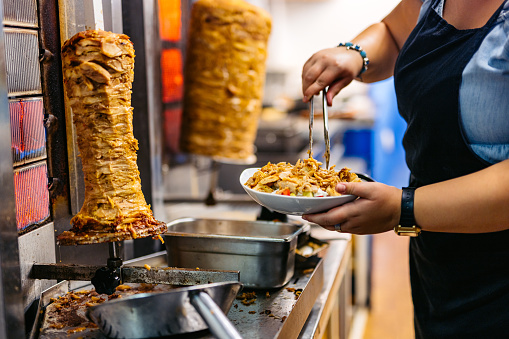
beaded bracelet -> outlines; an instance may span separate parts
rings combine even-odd
[[[357,75],[359,76],[365,72],[368,68],[369,62],[369,60],[366,53],[362,48],[362,47],[358,45],[351,42],[347,42],[345,43],[338,43],[340,44],[336,47],[346,47],[346,49],[350,50],[354,50],[360,53],[360,54],[363,59],[363,66],[359,74]]]

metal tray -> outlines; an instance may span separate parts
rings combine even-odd
[[[208,328],[217,338],[227,338],[236,339],[241,338],[237,330],[225,315],[230,309],[238,293],[242,288],[242,284],[237,282],[223,282],[210,284],[182,287],[161,293],[143,293],[113,300],[87,308],[87,317],[92,320],[108,338],[151,338],[190,333],[204,330]]]
[[[278,288],[283,286],[290,280],[294,273],[295,263],[295,252],[298,236],[304,229],[302,225],[277,222],[181,218],[168,224],[168,230],[164,237],[167,253],[168,266],[173,267],[231,270],[240,271],[240,280],[246,288]]]

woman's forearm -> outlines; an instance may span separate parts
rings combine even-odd
[[[509,229],[509,160],[506,160],[478,172],[446,181],[422,187],[417,189],[415,195],[414,211],[416,222],[424,230],[437,232],[468,233],[479,233],[499,231]]]
[[[380,22],[370,26],[351,41],[361,46],[365,50],[370,62],[367,71],[362,74],[362,82],[371,83],[386,79],[393,75],[394,66],[398,55],[399,50],[397,45],[384,22]]]
[[[358,35],[353,41],[363,47],[367,54],[370,61],[369,69],[362,75],[363,82],[376,82],[387,78],[393,75],[394,66],[400,50],[410,33],[416,25],[419,12],[422,4],[421,0],[403,0],[380,22],[370,26]]]

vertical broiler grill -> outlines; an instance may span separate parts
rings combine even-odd
[[[64,82],[71,83],[66,88],[69,103],[74,103],[66,106],[66,122],[67,131],[68,148],[76,152],[73,139],[79,139],[83,163],[83,170],[88,182],[98,186],[88,186],[83,204],[87,204],[87,209],[83,208],[71,221],[75,226],[71,231],[64,231],[57,236],[57,244],[72,245],[91,244],[108,242],[109,254],[106,266],[98,267],[94,266],[61,264],[41,264],[37,263],[32,266],[30,278],[37,279],[46,279],[91,280],[98,292],[111,294],[120,283],[127,282],[162,283],[178,285],[198,284],[208,282],[233,280],[238,281],[238,272],[201,271],[188,269],[168,269],[162,270],[152,269],[148,270],[140,267],[123,267],[123,262],[119,240],[159,234],[166,227],[161,227],[161,223],[157,222],[155,233],[146,233],[141,226],[134,231],[131,226],[123,236],[117,231],[106,230],[104,234],[98,233],[94,225],[102,219],[96,219],[104,213],[101,201],[96,202],[90,198],[95,190],[103,187],[99,181],[95,182],[95,174],[90,172],[92,155],[99,149],[93,148],[96,142],[102,144],[101,138],[94,142],[84,137],[85,131],[80,132],[79,128],[84,128],[111,133],[115,132],[119,122],[112,122],[112,130],[107,130],[105,126],[95,124],[103,124],[101,114],[112,115],[108,119],[114,119],[125,116],[121,108],[117,117],[119,107],[111,93],[120,93],[119,98],[129,97],[126,102],[126,112],[130,111],[130,83],[132,79],[132,70],[127,62],[124,71],[128,73],[119,73],[118,64],[109,63],[110,53],[115,54],[121,53],[119,47],[123,50],[125,35],[104,34],[100,4],[94,1],[93,6],[94,25],[98,30],[88,30],[75,35],[65,44],[63,49],[67,54],[64,58]],[[136,140],[129,137],[132,133],[131,117],[126,119],[125,133],[118,138],[128,138],[121,143],[126,146],[128,151],[133,152],[129,145]],[[90,99],[93,103],[104,96],[104,104],[115,103],[108,109],[108,113],[103,113],[102,103],[97,107],[82,105]],[[134,165],[133,174],[126,176],[127,171],[121,170],[122,178],[132,178],[134,191],[139,190],[139,178],[135,180],[138,166]],[[136,158],[136,153],[130,157],[129,153],[119,159],[116,164],[112,161],[110,166],[104,166],[102,170],[117,166],[126,166],[124,159]],[[89,58],[98,47],[94,47],[98,40],[102,41],[99,56],[107,56],[105,60],[98,60]],[[139,208],[145,209],[145,200],[141,192],[133,192],[129,189],[129,197],[136,193]],[[120,79],[122,87],[128,86],[127,93],[118,92],[119,86],[115,84],[110,93],[108,87],[110,82],[115,83]],[[154,222],[149,215],[142,214],[141,221],[127,221],[126,226],[140,222]],[[90,204],[97,204],[98,210],[97,217],[88,212]],[[111,82],[104,74],[106,65],[112,65]],[[117,154],[118,149],[107,146],[108,154]],[[94,89],[88,97],[80,95],[88,90],[92,90],[92,81]],[[112,195],[108,200],[114,208],[116,196]],[[116,205],[122,215],[131,209],[122,210],[122,205]],[[81,79],[74,76],[81,72],[88,76]],[[91,113],[98,115],[93,120],[86,120]],[[121,182],[123,189],[132,186],[129,180],[129,186],[125,183]],[[75,57],[72,51],[72,43],[77,47]],[[80,54],[87,55],[85,61],[80,61]],[[91,220],[94,222],[89,226],[82,220]],[[150,71],[146,63],[141,70]],[[129,214],[127,220],[133,219],[137,216]],[[115,74],[121,74],[122,78],[114,78]],[[74,177],[79,170],[74,168]],[[74,126],[69,123],[70,119],[74,121]],[[83,53],[88,49],[92,54]],[[77,8],[68,4],[68,8]],[[88,163],[84,162],[87,154]],[[146,12],[144,3],[142,10]],[[106,180],[106,188],[110,180]],[[126,80],[123,74],[128,74]],[[73,110],[68,109],[71,105]]]
[[[128,1],[122,6],[122,0],[0,0],[2,24],[0,31],[0,42],[2,53],[0,57],[0,75],[1,135],[4,139],[1,148],[2,195],[4,202],[1,212],[0,241],[1,288],[0,337],[13,338],[23,337],[23,322],[29,330],[32,306],[43,290],[62,279],[90,281],[96,273],[106,268],[126,282],[168,283],[179,285],[201,284],[217,281],[238,281],[240,275],[235,271],[186,270],[177,268],[161,270],[122,266],[126,252],[131,258],[146,250],[151,254],[159,241],[148,239],[138,250],[133,243],[117,243],[63,247],[56,245],[55,236],[70,228],[70,218],[77,213],[83,201],[83,178],[80,159],[75,144],[76,132],[72,125],[72,112],[65,110],[60,51],[61,42],[77,32],[90,28],[100,28],[112,31],[128,30],[139,44],[137,82],[134,86],[136,115],[135,119],[136,133],[140,135],[141,172],[145,194],[154,211],[159,213],[159,219],[163,219],[161,186],[161,135],[159,131],[160,93],[158,78],[159,72],[157,23],[152,18],[157,15],[157,1]],[[122,28],[122,16],[137,16],[128,26]]]

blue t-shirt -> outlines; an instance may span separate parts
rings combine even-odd
[[[459,97],[461,123],[467,141],[478,156],[490,163],[496,163],[509,158],[509,2],[506,1],[502,10],[495,24],[463,71]],[[432,2],[431,0],[423,0],[420,19]],[[440,0],[435,10],[442,17],[444,0]]]

